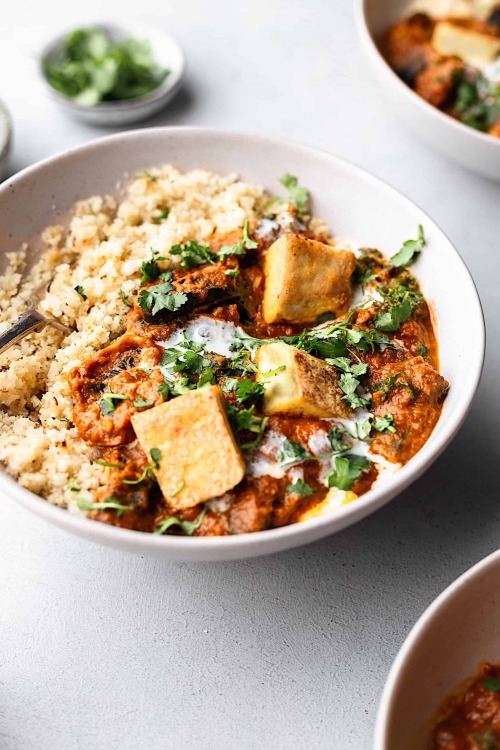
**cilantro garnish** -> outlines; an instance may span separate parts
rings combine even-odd
[[[278,453],[278,459],[280,463],[289,464],[299,463],[312,457],[307,450],[300,444],[292,440],[285,439]]]
[[[379,381],[372,386],[372,390],[375,392],[380,392],[382,401],[386,400],[391,390],[396,387],[404,387],[408,388],[413,396],[414,394],[414,389],[410,382],[406,381],[400,381],[397,379],[404,375],[403,370]]]
[[[268,421],[268,417],[260,417],[255,414],[255,406],[253,405],[247,409],[239,408],[232,405],[227,405],[227,415],[233,431],[237,434],[241,431],[246,430],[257,435],[254,441],[246,443],[240,444],[240,449],[245,450],[257,447],[261,441]]]
[[[197,388],[201,388],[206,385],[210,385],[215,384],[215,375],[211,367],[207,367],[200,376],[200,377],[196,385]]]
[[[180,256],[180,265],[187,269],[200,265],[208,263],[213,264],[217,263],[217,255],[207,246],[198,244],[196,241],[191,240],[183,244],[176,244],[170,249],[170,254]]]
[[[334,426],[328,431],[327,438],[332,448],[335,453],[341,453],[348,449],[350,444],[349,442],[346,442],[351,436],[349,432],[345,429]]]
[[[350,455],[335,458],[335,469],[328,475],[327,479],[329,487],[337,487],[338,489],[347,491],[351,489],[355,481],[361,477],[361,475],[371,467],[371,461],[362,456]]]
[[[129,485],[136,485],[142,483],[146,478],[155,479],[153,472],[153,468],[148,464],[146,464],[143,470],[139,476],[135,479],[130,479],[122,478],[122,483]]]
[[[170,209],[167,208],[162,210],[160,214],[154,219],[154,223],[158,224],[162,224],[168,217],[170,213]]]
[[[125,305],[129,307],[132,307],[133,305],[128,296],[121,288],[119,292],[121,298]]]
[[[313,490],[311,486],[300,478],[293,483],[286,485],[286,491],[292,494],[303,497],[309,496],[313,494]]]
[[[166,381],[159,386],[158,386],[157,390],[161,395],[166,402],[169,399],[170,393],[170,387],[169,385]]]
[[[384,415],[375,417],[372,425],[375,430],[381,433],[395,433],[397,428],[394,421],[394,417],[392,413],[387,413]]]
[[[239,381],[235,389],[236,395],[238,399],[241,403],[260,398],[264,393],[265,389],[262,383],[253,381],[249,378]]]
[[[186,303],[188,298],[186,294],[182,292],[172,293],[173,286],[171,283],[171,272],[167,272],[161,276],[164,276],[164,282],[141,291],[138,300],[139,305],[144,312],[149,312],[153,317],[162,310],[176,311]]]
[[[219,257],[224,257],[230,255],[244,255],[246,250],[256,249],[258,246],[258,242],[251,240],[249,233],[249,221],[245,220],[243,228],[243,236],[241,241],[233,245],[225,246],[221,247],[218,251]]]
[[[410,300],[406,299],[399,304],[389,308],[387,312],[380,313],[375,319],[375,324],[378,329],[387,332],[394,332],[398,330],[402,324],[411,316],[412,310]]]
[[[170,498],[174,498],[175,497],[185,488],[186,484],[185,482],[182,482],[176,490],[169,495]]]
[[[391,264],[396,267],[408,267],[414,262],[422,251],[426,243],[422,225],[418,225],[418,236],[417,240],[409,240],[404,242],[399,252],[390,258]]]
[[[116,101],[132,99],[148,94],[157,88],[171,72],[167,69],[160,67],[153,58],[149,41],[130,38],[116,41],[104,30],[97,28],[83,28],[74,30],[66,36],[62,51],[57,60],[44,62],[44,72],[51,86],[79,104],[89,106],[95,105],[102,101]]]
[[[119,470],[124,468],[124,464],[120,463],[107,462],[103,460],[98,459],[93,462],[104,467],[110,468],[119,469]]]
[[[233,267],[235,268],[228,269],[225,271],[225,275],[232,277],[235,277],[239,275],[240,271],[238,267]]]
[[[360,382],[357,376],[365,375],[367,371],[367,365],[361,362],[353,363],[346,357],[337,357],[335,358],[327,358],[326,362],[343,371],[339,379],[339,385],[344,394],[342,398],[354,409],[364,407],[369,403],[369,399],[363,396],[360,396],[357,392]]]
[[[78,285],[74,287],[74,289],[80,296],[85,302],[88,298],[84,291],[83,287],[80,285]]]
[[[499,750],[499,736],[495,730],[489,730],[484,732],[475,732],[473,735],[473,739],[479,744],[480,750]]]
[[[155,401],[151,400],[146,400],[141,396],[139,396],[133,403],[132,405],[137,408],[149,408],[153,406]]]
[[[200,527],[207,510],[206,506],[205,506],[195,522],[185,520],[181,520],[176,517],[172,516],[158,523],[158,524],[154,531],[155,534],[164,534],[167,530],[173,526],[179,527],[183,532],[185,534],[189,536],[193,535],[196,530]]]
[[[141,276],[140,285],[142,286],[149,282],[156,281],[162,273],[158,261],[166,260],[166,258],[159,255],[159,251],[152,250],[150,259],[142,262],[141,267]]]
[[[113,393],[110,387],[102,396],[98,403],[101,409],[102,415],[108,415],[113,413],[117,405],[115,402],[123,401],[129,399],[129,396],[124,394]]]
[[[72,477],[69,482],[66,488],[73,492],[77,492],[81,490],[81,487],[77,486],[75,477]]]
[[[200,374],[211,365],[211,361],[203,355],[204,349],[203,345],[199,345],[185,338],[183,340],[169,349],[165,350],[160,363],[160,367],[165,367],[175,373],[186,371],[190,373]]]
[[[288,197],[290,202],[297,206],[297,209],[301,212],[305,212],[308,208],[310,197],[309,191],[303,187],[299,186],[297,177],[291,175],[287,173],[278,181],[288,190],[289,195]]]
[[[500,679],[496,678],[488,678],[483,681],[483,687],[487,690],[494,692],[500,692]]]
[[[159,469],[162,456],[160,449],[156,448],[152,448],[150,451],[150,455],[153,462],[154,467],[157,471]]]
[[[417,354],[420,356],[425,357],[428,353],[428,347],[421,342],[418,342]]]
[[[114,496],[110,496],[101,502],[94,502],[79,498],[77,502],[78,507],[83,510],[104,510],[111,509],[117,511],[117,516],[120,517],[124,511],[130,510],[132,506],[120,504]]]

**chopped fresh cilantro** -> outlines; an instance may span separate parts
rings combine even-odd
[[[399,252],[390,258],[390,261],[393,266],[400,267],[408,267],[414,262],[422,251],[426,243],[422,225],[418,225],[418,236],[417,240],[409,240],[404,242]]]
[[[146,478],[155,479],[152,467],[148,464],[146,464],[143,470],[139,476],[135,480],[130,479],[122,478],[122,483],[129,485],[135,485],[139,484],[145,480]]]
[[[121,288],[119,292],[121,298],[125,305],[129,307],[132,307],[133,305],[128,296]]]
[[[260,398],[264,393],[265,389],[263,384],[258,382],[252,381],[249,377],[238,382],[235,390],[237,398],[241,403]]]
[[[307,450],[300,444],[292,440],[285,439],[278,453],[278,460],[284,464],[290,464],[299,463],[312,457]]]
[[[102,396],[98,403],[101,409],[102,415],[108,415],[113,413],[117,405],[115,402],[123,401],[129,399],[129,396],[122,394],[112,392],[110,387]]]
[[[156,448],[152,448],[150,451],[150,455],[153,462],[153,465],[156,470],[158,470],[160,466],[160,463],[162,456],[160,449]]]
[[[59,418],[59,421],[64,422],[69,422],[69,419],[65,416],[63,416]]]
[[[494,692],[500,692],[500,679],[496,678],[488,678],[483,681],[483,687],[487,690]]]
[[[371,466],[371,461],[362,456],[350,455],[335,458],[335,465],[334,469],[327,477],[329,487],[336,487],[341,490],[350,490],[356,480],[360,478],[363,472],[367,471]]]
[[[207,367],[202,373],[197,383],[197,388],[201,388],[207,385],[215,384],[215,375],[213,370],[211,367]]]
[[[394,332],[398,330],[402,324],[411,316],[412,310],[410,300],[406,299],[397,305],[391,307],[385,312],[380,313],[375,319],[375,326],[380,330],[387,332]]]
[[[101,502],[94,502],[80,498],[77,501],[78,507],[83,510],[116,510],[118,518],[124,513],[122,512],[129,510],[132,506],[120,504],[114,496],[110,496]]]
[[[391,390],[396,387],[405,387],[409,389],[412,395],[414,395],[414,389],[410,382],[397,379],[405,374],[401,371],[379,381],[372,386],[372,390],[375,392],[380,392],[382,401],[386,400]]]
[[[193,535],[196,530],[200,527],[207,510],[206,506],[205,506],[195,522],[185,520],[181,520],[173,516],[171,516],[158,524],[154,531],[155,534],[164,534],[167,530],[173,526],[179,527],[183,532],[185,534],[189,536]]]
[[[375,430],[381,433],[395,433],[397,428],[394,421],[394,417],[392,413],[387,413],[384,415],[375,417],[372,425]]]
[[[309,496],[313,494],[313,490],[311,486],[307,483],[301,479],[297,479],[295,482],[286,486],[286,491],[292,494],[303,497]]]
[[[180,265],[187,269],[200,265],[208,263],[213,264],[217,262],[217,255],[211,251],[209,247],[205,245],[201,245],[191,240],[183,244],[177,244],[172,247],[170,251],[171,255],[176,255],[180,257]]]
[[[225,271],[225,275],[232,277],[235,277],[239,275],[240,271],[238,267],[234,267]]]
[[[142,179],[147,179],[153,182],[156,182],[158,178],[157,176],[152,174],[149,170],[144,170],[143,172],[139,174],[134,177],[135,180]]]
[[[278,181],[288,190],[289,195],[288,196],[290,202],[297,206],[297,209],[302,213],[306,211],[309,205],[310,197],[309,191],[306,188],[299,186],[297,177],[291,175],[287,173]]]
[[[85,302],[88,298],[82,286],[80,285],[78,285],[74,287],[74,289],[80,296]]]
[[[156,281],[160,277],[161,269],[157,261],[166,260],[163,256],[160,256],[158,251],[152,250],[150,259],[142,262],[141,267],[141,276],[140,285],[142,286],[150,282]]]
[[[104,467],[118,469],[122,469],[124,468],[124,464],[120,463],[107,462],[99,459],[93,462]]]
[[[185,482],[182,482],[176,490],[169,495],[170,498],[174,498],[175,497],[185,488],[186,484]]]
[[[225,246],[221,247],[218,251],[219,257],[224,257],[230,255],[244,255],[246,250],[256,249],[258,246],[258,242],[251,240],[249,233],[249,221],[245,220],[243,228],[243,236],[241,241],[233,245]]]
[[[48,82],[55,89],[79,104],[90,107],[102,102],[129,100],[148,94],[157,89],[169,74],[169,70],[158,65],[151,52],[151,46],[148,41],[128,37],[117,41],[105,29],[88,27],[73,30],[65,37],[62,50],[56,59],[45,60],[44,72]]]
[[[81,487],[77,486],[75,477],[72,477],[66,488],[73,492],[77,492],[81,490]]]
[[[149,408],[153,406],[154,404],[154,400],[146,400],[141,397],[143,396],[139,396],[133,403],[132,405],[137,408]]]
[[[170,387],[169,385],[166,381],[159,386],[158,386],[157,390],[162,396],[165,401],[169,400],[170,392]]]
[[[242,430],[246,430],[257,435],[256,439],[248,443],[240,444],[240,448],[244,450],[256,447],[260,444],[268,421],[268,417],[260,417],[255,414],[255,406],[253,405],[247,409],[237,407],[232,405],[227,405],[227,412],[228,418],[234,432],[237,434]]]
[[[183,372],[187,372],[201,375],[204,370],[211,365],[210,359],[204,356],[204,349],[203,345],[199,345],[185,338],[170,349],[166,349],[159,366],[165,367],[174,373]]]
[[[154,223],[158,224],[162,224],[168,217],[170,213],[170,209],[167,208],[162,210],[160,214],[154,219]]]
[[[182,292],[171,293],[173,287],[169,280],[165,282],[151,287],[147,290],[142,290],[138,299],[139,305],[144,312],[149,312],[153,317],[162,310],[175,311],[179,309],[186,303],[188,298],[186,294]]]
[[[332,448],[335,453],[341,453],[348,449],[350,444],[348,439],[351,437],[349,433],[346,429],[334,426],[328,431],[327,438]]]
[[[428,353],[428,347],[421,342],[418,342],[417,354],[420,356],[425,357]]]

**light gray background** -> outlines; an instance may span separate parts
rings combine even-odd
[[[456,440],[423,479],[379,513],[337,536],[295,551],[245,562],[207,565],[167,564],[125,555],[67,536],[5,500],[0,505],[0,750],[188,749],[323,748],[358,750],[370,748],[377,703],[390,665],[412,624],[437,594],[464,570],[500,545],[499,367],[500,185],[478,177],[432,153],[392,118],[360,55],[349,0],[234,0],[140,0],[135,17],[162,25],[177,36],[188,55],[188,82],[176,101],[149,124],[206,125],[293,138],[343,155],[392,183],[428,211],[457,245],[478,284],[488,324],[488,354],[482,384],[468,420]],[[33,1],[2,4],[0,93],[12,110],[16,132],[12,172],[48,155],[98,136],[102,132],[69,121],[43,96],[30,57],[43,35],[69,24],[104,17],[118,20],[133,9],[120,1],[85,0],[84,16],[65,3]]]

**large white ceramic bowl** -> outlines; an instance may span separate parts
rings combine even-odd
[[[61,527],[100,543],[161,558],[208,560],[239,558],[274,552],[307,543],[340,530],[380,508],[422,474],[452,439],[467,413],[479,381],[484,357],[484,323],[477,292],[465,265],[448,239],[427,215],[392,188],[362,170],[327,153],[286,141],[203,129],[179,128],[155,128],[110,136],[52,158],[23,171],[0,186],[0,272],[5,263],[5,254],[28,240],[34,257],[39,249],[36,237],[47,224],[66,222],[72,203],[88,195],[118,192],[126,177],[169,161],[183,170],[200,167],[223,173],[238,173],[243,179],[262,184],[273,193],[278,188],[277,179],[287,171],[297,176],[312,193],[314,214],[325,219],[338,237],[348,238],[354,245],[378,247],[392,253],[399,249],[402,241],[414,236],[419,222],[424,226],[428,244],[414,268],[428,299],[433,303],[437,319],[442,372],[452,385],[441,418],[427,444],[404,468],[358,500],[329,515],[288,527],[238,536],[219,538],[190,538],[159,536],[116,528],[73,515],[51,505],[20,486],[4,473],[0,473],[0,490],[14,500]]]
[[[465,125],[442,112],[425,101],[406,85],[389,66],[380,51],[380,43],[386,31],[396,22],[408,14],[412,0],[355,0],[355,8],[358,31],[367,58],[368,64],[379,84],[381,93],[409,128],[434,148],[454,160],[471,169],[496,180],[500,180],[500,139],[490,136]]]
[[[383,693],[376,724],[374,750],[427,750],[429,733],[434,715],[448,693],[466,679],[477,673],[480,663],[484,661],[500,662],[500,551],[496,551],[470,569],[441,594],[423,614],[410,633],[392,667]]]

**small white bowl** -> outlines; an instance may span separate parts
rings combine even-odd
[[[43,48],[40,57],[40,74],[52,98],[71,115],[92,125],[109,127],[126,125],[146,119],[162,109],[179,92],[185,73],[185,56],[180,46],[173,37],[159,29],[141,25],[125,26],[103,23],[99,23],[92,26],[106,32],[115,42],[129,37],[150,42],[152,58],[160,67],[169,69],[170,73],[158,87],[150,93],[134,99],[113,102],[103,102],[90,106],[79,104],[55,89],[46,78],[44,67],[45,63],[55,61],[61,53],[67,35],[71,30],[67,30]]]
[[[10,153],[11,143],[11,138],[12,128],[9,112],[0,100],[0,180],[1,180],[6,170]]]
[[[395,23],[403,18],[411,12],[412,0],[356,0],[355,10],[358,30],[369,65],[380,84],[380,90],[389,103],[410,129],[420,136],[432,147],[461,164],[490,178],[500,180],[500,139],[478,131],[462,123],[427,103],[399,78],[389,65],[381,53],[379,46],[386,31]]]
[[[445,590],[429,607],[410,632],[391,669],[383,692],[376,723],[374,750],[427,750],[432,720],[446,696],[466,678],[475,676],[482,661],[500,662],[500,550],[475,565]]]
[[[428,244],[413,268],[425,294],[433,306],[438,324],[441,370],[451,385],[439,422],[426,444],[405,466],[357,500],[329,514],[294,525],[235,536],[203,537],[162,536],[114,527],[72,514],[51,504],[25,489],[0,469],[0,492],[63,528],[103,544],[164,559],[219,560],[249,557],[299,546],[338,531],[374,512],[416,480],[447,446],[463,422],[477,388],[483,364],[485,341],[484,323],[477,291],[463,261],[445,235],[422,210],[389,186],[355,166],[325,152],[282,140],[207,129],[166,127],[135,130],[102,138],[24,169],[0,187],[0,273],[7,266],[7,254],[26,241],[30,246],[29,263],[35,262],[40,248],[39,234],[48,224],[66,224],[73,202],[91,195],[120,193],[122,183],[144,169],[170,162],[182,170],[202,168],[223,174],[238,173],[244,180],[261,184],[272,193],[278,189],[277,179],[287,171],[299,177],[301,183],[311,190],[314,214],[326,221],[338,237],[346,238],[355,246],[379,247],[391,253],[422,223]],[[443,284],[443,268],[447,274]]]

